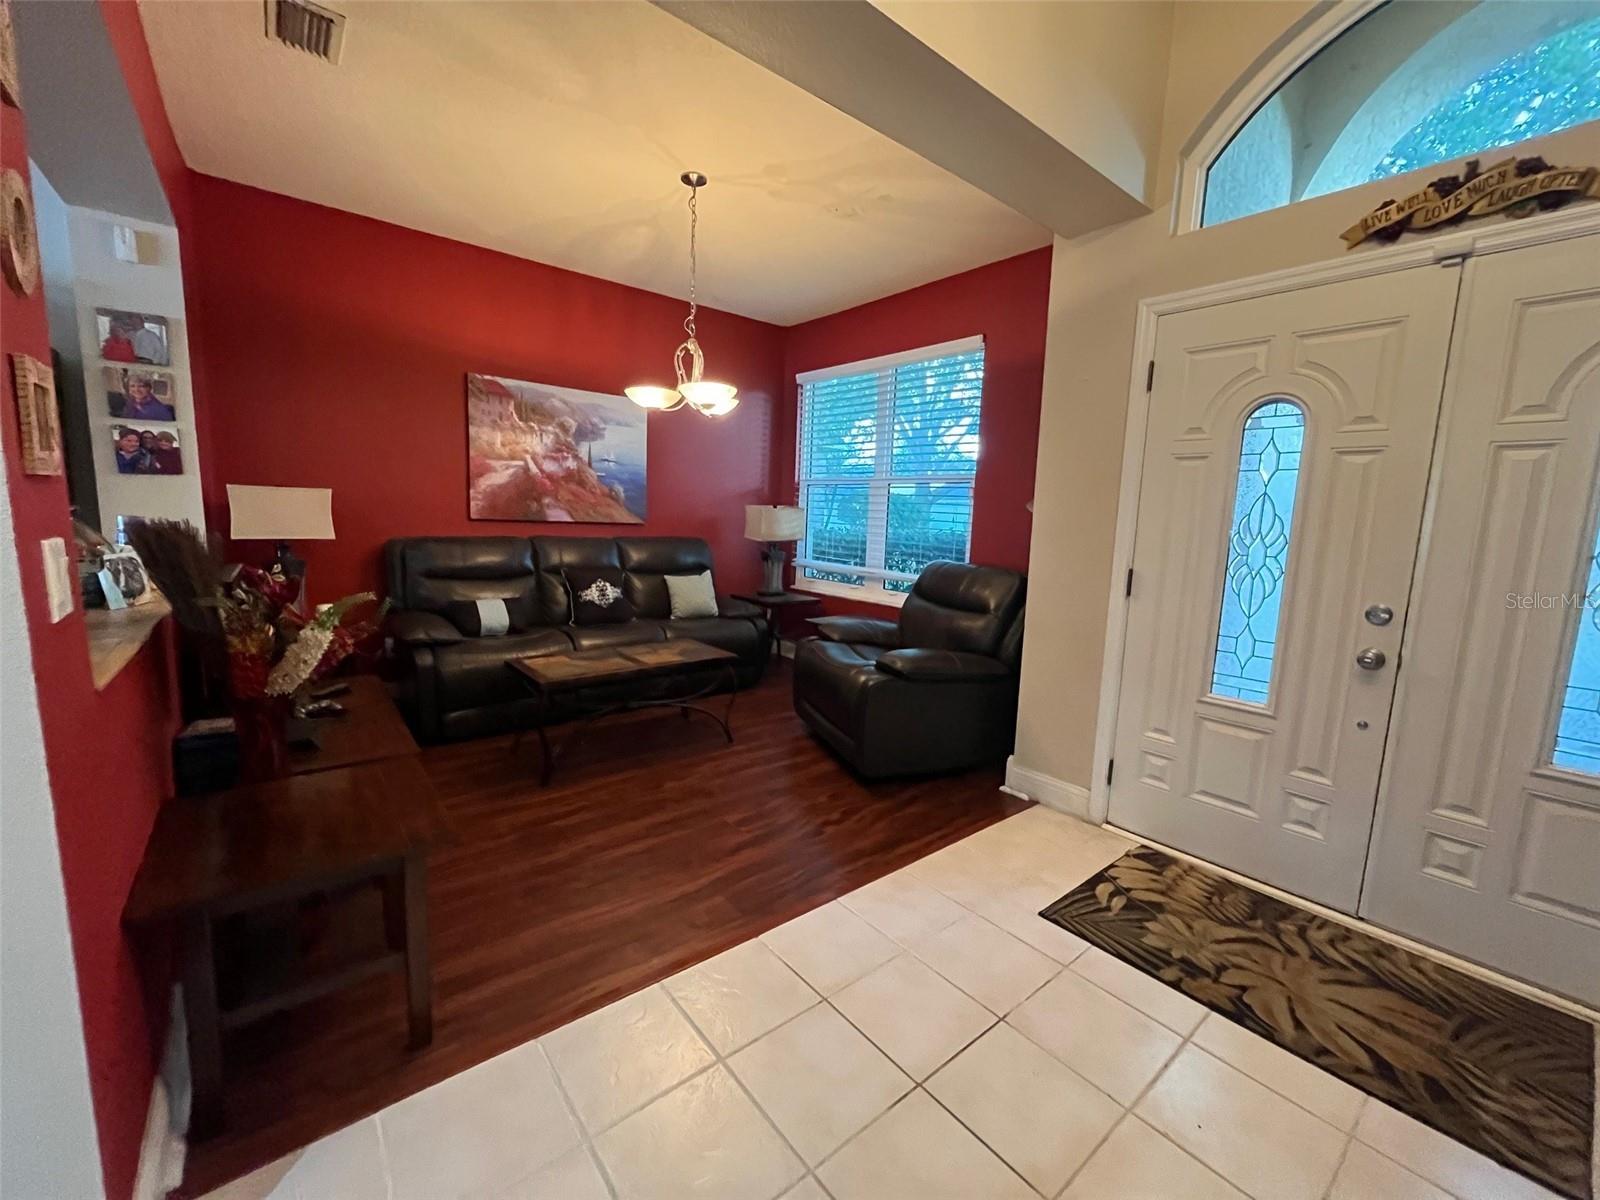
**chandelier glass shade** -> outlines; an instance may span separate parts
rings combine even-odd
[[[677,347],[673,359],[677,383],[675,387],[652,385],[637,385],[624,388],[626,396],[637,405],[648,410],[671,411],[687,405],[703,415],[713,417],[726,415],[738,406],[737,390],[733,385],[704,379],[704,355],[696,335],[697,295],[697,193],[708,182],[705,176],[697,172],[685,172],[680,179],[690,189],[689,208],[691,218],[689,312],[683,323],[687,338]]]

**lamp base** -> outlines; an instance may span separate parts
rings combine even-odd
[[[286,579],[299,582],[294,607],[302,612],[306,612],[306,562],[293,554],[288,541],[279,541],[276,548],[276,560],[271,569],[274,573],[281,573]]]
[[[304,578],[306,563],[294,554],[288,541],[279,541],[276,547],[273,568],[274,572],[283,574],[287,578]]]
[[[773,542],[768,544],[762,555],[764,566],[764,579],[757,593],[764,596],[776,596],[784,593],[784,569],[787,558],[786,552]]]

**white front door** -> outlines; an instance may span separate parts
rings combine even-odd
[[[1114,824],[1346,911],[1355,911],[1369,839],[1460,273],[1455,268],[1427,267],[1161,317],[1159,321],[1108,813]]]
[[[1431,518],[1406,637],[1405,663],[1361,913],[1375,921],[1594,1004],[1600,1004],[1600,607],[1600,236],[1475,258],[1467,269],[1452,358]]]

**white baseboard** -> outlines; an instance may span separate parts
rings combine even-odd
[[[158,1074],[152,1085],[150,1103],[133,1192],[133,1200],[162,1200],[182,1182],[186,1151],[186,1140],[172,1128],[172,1117],[166,1084]]]
[[[169,1021],[164,1055],[158,1074],[153,1082],[132,1200],[162,1200],[182,1182],[187,1150],[186,1130],[189,1118],[190,1096],[186,1024],[179,985],[174,985],[169,992]]]
[[[1089,820],[1089,791],[1085,788],[1023,766],[1017,762],[1014,755],[1007,758],[1005,790],[1085,821]]]

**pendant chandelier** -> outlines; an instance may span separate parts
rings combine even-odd
[[[687,404],[703,415],[713,417],[727,415],[738,405],[737,389],[729,384],[703,379],[704,356],[696,336],[697,292],[697,193],[707,182],[706,176],[698,172],[690,171],[682,174],[681,180],[689,189],[690,234],[689,261],[690,269],[689,310],[683,326],[688,336],[674,354],[677,388],[651,385],[638,385],[625,388],[626,396],[641,408],[663,411],[673,411]]]

